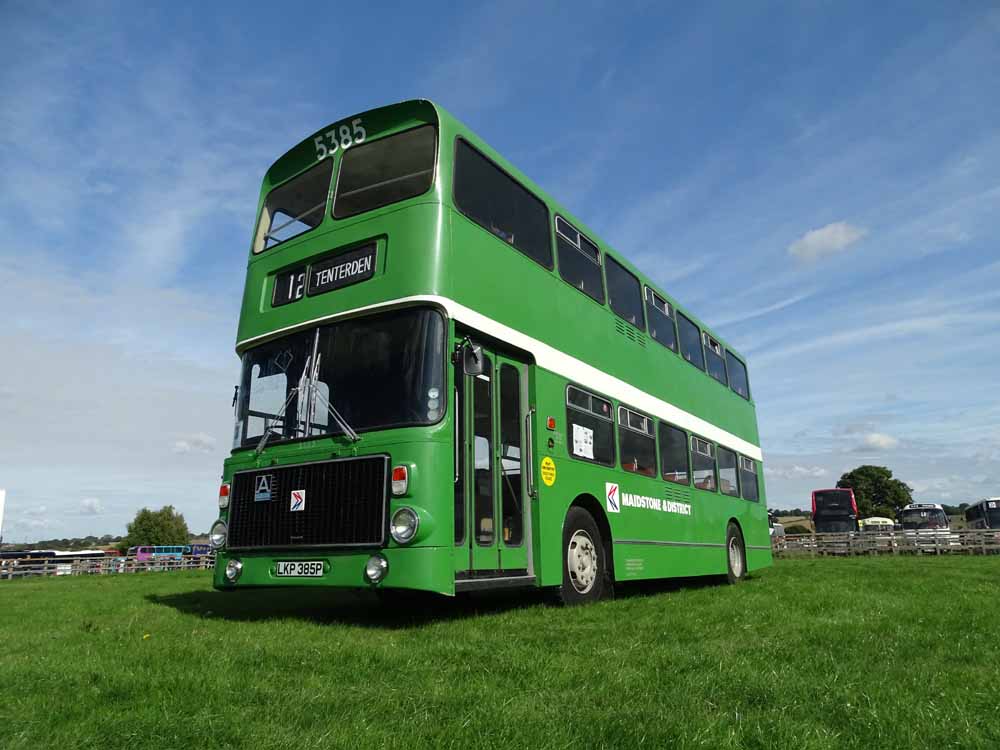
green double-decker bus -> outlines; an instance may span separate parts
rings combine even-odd
[[[218,550],[213,584],[220,589],[261,586],[371,587],[453,593],[503,587],[550,587],[568,604],[609,596],[616,581],[719,574],[735,581],[772,562],[755,410],[744,359],[455,118],[431,102],[418,99],[376,109],[334,123],[308,137],[273,163],[263,181],[235,348],[242,360],[232,453],[225,463],[212,544]]]

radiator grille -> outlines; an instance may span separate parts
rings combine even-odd
[[[233,549],[348,546],[382,546],[385,542],[389,456],[371,456],[240,472],[234,476],[230,502],[228,548]],[[291,493],[305,489],[304,510],[291,511]],[[268,487],[270,499],[260,500],[258,492],[264,486]]]

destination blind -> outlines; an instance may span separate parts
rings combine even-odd
[[[311,266],[307,294],[311,296],[327,292],[369,279],[374,275],[376,256],[376,245],[372,243],[361,248],[326,259]]]

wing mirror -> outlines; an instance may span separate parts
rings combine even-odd
[[[467,342],[462,345],[462,352],[463,372],[467,375],[481,375],[484,371],[484,360],[482,348],[481,346]]]

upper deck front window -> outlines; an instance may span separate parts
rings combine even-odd
[[[253,249],[256,254],[317,227],[323,219],[332,175],[332,160],[326,159],[305,172],[270,191],[265,200],[258,226]]]
[[[337,219],[345,218],[425,193],[430,189],[433,179],[436,151],[436,127],[426,125],[350,148],[343,154],[334,202],[333,217]]]

